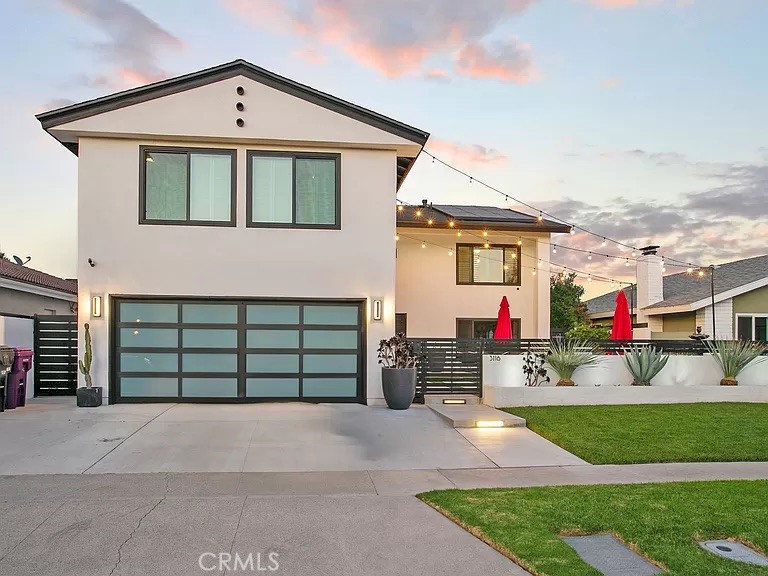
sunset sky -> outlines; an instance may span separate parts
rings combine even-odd
[[[639,246],[654,241],[670,256],[703,265],[768,253],[768,34],[768,3],[764,0],[429,0],[263,0],[4,0],[0,9],[0,40],[3,80],[0,84],[0,121],[5,133],[0,154],[2,211],[0,251],[32,257],[30,266],[70,278],[76,271],[76,158],[39,127],[35,113],[240,58],[430,132],[426,150],[516,197],[599,233]],[[398,196],[408,202],[483,204],[520,207],[421,157]],[[551,259],[585,271],[629,279],[634,270],[619,263],[560,250]],[[580,233],[563,239],[561,244],[617,254],[627,253]]]

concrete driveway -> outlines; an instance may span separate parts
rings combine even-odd
[[[351,404],[252,404],[246,405],[184,404],[121,404],[91,409],[75,408],[73,398],[33,400],[28,406],[0,414],[0,475],[165,472],[268,472],[447,469],[580,465],[584,462],[526,429],[454,430],[426,406],[414,406],[405,412]]]

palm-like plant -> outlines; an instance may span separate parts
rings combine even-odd
[[[574,386],[572,378],[574,372],[580,367],[593,365],[597,362],[596,347],[592,344],[583,340],[567,340],[554,340],[550,345],[550,351],[547,357],[547,362],[558,374],[560,378],[556,385],[559,386]]]
[[[641,386],[650,386],[652,380],[666,365],[669,359],[669,355],[664,354],[663,351],[653,346],[631,346],[624,349],[623,362],[633,377],[632,385]]]
[[[721,385],[734,386],[738,384],[737,378],[741,371],[754,360],[765,361],[765,357],[760,358],[768,349],[764,343],[740,340],[736,341],[716,340],[712,342],[705,341],[710,352],[723,373],[723,377],[720,382]]]

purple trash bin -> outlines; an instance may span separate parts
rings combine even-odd
[[[10,372],[7,376],[6,385],[6,402],[5,407],[8,409],[14,409],[25,405],[27,372],[31,369],[32,365],[33,352],[29,349],[20,348],[16,348],[14,362]]]

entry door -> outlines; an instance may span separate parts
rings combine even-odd
[[[363,305],[362,301],[275,301],[226,299],[210,300],[119,297],[114,299],[112,373],[112,397],[114,401],[223,401],[238,402],[261,401],[364,402],[364,363]]]

